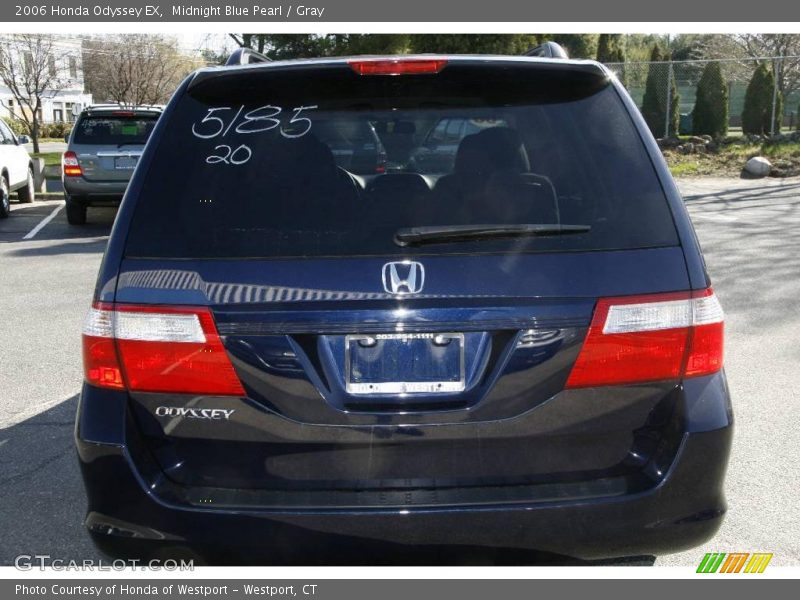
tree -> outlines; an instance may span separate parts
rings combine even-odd
[[[744,134],[759,135],[771,134],[774,125],[779,125],[782,111],[782,95],[779,91],[775,96],[775,81],[772,71],[768,69],[765,63],[761,62],[756,69],[747,87],[742,115],[742,126]],[[774,96],[776,100],[775,115],[775,122],[772,121]],[[775,127],[775,131],[779,131],[779,127]]]
[[[276,60],[329,56],[335,36],[329,36],[313,34],[229,34],[232,39],[241,47],[251,48]]]
[[[544,39],[534,34],[416,34],[411,36],[410,42],[411,52],[426,53],[480,54],[494,54],[521,55],[532,48],[540,44]]]
[[[750,77],[754,60],[764,58],[783,57],[773,61],[773,73],[777,76],[778,88],[782,98],[786,98],[800,91],[800,34],[737,34],[735,35],[717,35],[707,36],[703,45],[703,57],[711,58],[742,59],[738,65],[731,65],[732,69],[740,76],[742,81]]]
[[[597,50],[598,36],[595,34],[560,34],[548,35],[540,34],[539,36],[543,41],[550,40],[561,44],[567,51],[568,55],[572,58],[579,58],[590,59],[596,56]]]
[[[365,54],[441,53],[462,54],[494,54],[521,55],[544,41],[554,41],[564,46],[572,58],[593,58],[597,51],[597,35],[593,34],[333,34],[326,35],[310,34],[244,34],[234,33],[229,35],[239,46],[251,48],[274,59]]]
[[[114,36],[104,36],[84,40],[85,85],[96,101],[105,101],[132,105],[165,103],[185,76],[200,65],[201,61],[182,55],[175,40],[165,36],[150,34],[123,34]]]
[[[373,54],[436,53],[469,54],[499,54],[520,55],[541,42],[546,37],[529,34],[336,34],[327,35],[306,34],[230,34],[237,44],[255,49],[274,59],[283,59],[307,57]]]
[[[669,56],[662,53],[660,46],[656,42],[651,51],[650,61],[641,111],[651,131],[655,137],[664,137],[666,128],[667,135],[676,135],[679,127],[679,97],[675,80],[670,74],[671,65]],[[669,97],[669,119],[667,123],[667,101]],[[669,80],[669,96],[667,94],[667,86]]]
[[[220,66],[225,65],[229,55],[229,53],[222,50],[215,50],[206,48],[200,51],[200,55],[205,64],[208,65]]]
[[[21,109],[19,114],[15,116],[24,122],[32,138],[34,152],[39,153],[40,115],[43,99],[54,96],[70,84],[69,73],[65,66],[66,59],[75,60],[79,58],[70,56],[56,44],[52,36],[39,34],[23,34],[10,37],[0,48],[0,79],[9,90]]]
[[[251,48],[275,60],[298,58],[368,54],[399,54],[408,52],[410,35],[404,34],[330,34],[326,35],[312,34],[228,34],[239,46]]]
[[[410,52],[411,35],[406,34],[340,34],[334,36],[331,51],[334,55],[402,54]]]
[[[604,64],[615,63],[625,63],[625,36],[621,34],[600,34],[598,38],[596,60]]]
[[[727,85],[724,80],[719,62],[708,62],[697,86],[696,101],[692,115],[693,133],[697,135],[710,135],[714,137],[722,137],[727,134],[728,126],[728,92]]]
[[[696,60],[702,57],[705,40],[709,37],[708,34],[677,34],[669,36],[669,46],[673,61],[683,61]]]

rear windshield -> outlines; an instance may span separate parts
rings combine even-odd
[[[492,253],[626,249],[677,245],[677,237],[667,202],[645,148],[615,89],[599,72],[506,62],[503,66],[453,62],[436,75],[359,76],[346,65],[246,71],[200,80],[179,100],[160,139],[139,195],[125,254],[138,257],[197,258],[344,256]],[[491,225],[496,229],[520,224],[582,226],[565,235],[428,240],[422,245],[400,246],[395,234],[404,228]]]
[[[157,115],[149,116],[101,116],[86,116],[80,119],[76,125],[73,140],[74,144],[120,145],[125,144],[144,145],[152,132],[158,117]]]

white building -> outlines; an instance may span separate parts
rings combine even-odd
[[[49,67],[53,73],[59,73],[59,77],[65,84],[62,89],[46,91],[42,97],[42,106],[40,117],[41,123],[66,122],[75,121],[75,115],[84,107],[92,103],[92,96],[84,92],[84,81],[81,39],[74,36],[58,36],[54,39],[53,50]],[[10,90],[0,80],[0,116],[18,118],[22,109]],[[7,35],[0,37],[0,45],[11,54],[11,60],[18,60],[22,65],[26,59],[20,45],[15,43],[12,36]]]

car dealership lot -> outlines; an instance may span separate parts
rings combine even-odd
[[[794,466],[800,435],[796,422],[800,401],[797,385],[800,346],[796,341],[800,328],[800,179],[753,181],[705,179],[680,183],[700,237],[714,284],[727,314],[727,373],[734,400],[737,426],[727,485],[730,513],[718,536],[707,545],[687,553],[660,558],[657,564],[696,566],[705,551],[774,552],[773,564],[800,564],[800,518],[795,509],[800,476]],[[13,206],[10,219],[0,222],[0,484],[0,564],[12,563],[15,555],[40,553],[66,559],[90,558],[96,555],[80,525],[85,503],[72,444],[72,424],[80,381],[80,325],[91,298],[94,280],[115,210],[91,209],[87,227],[68,227],[61,203],[52,201]]]

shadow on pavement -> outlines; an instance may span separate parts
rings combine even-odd
[[[81,525],[85,510],[85,498],[73,441],[73,427],[77,401],[76,395],[42,413],[0,431],[0,565],[13,564],[17,555],[48,554],[52,557],[67,560],[79,560],[98,557]]]
[[[44,241],[108,237],[118,210],[114,207],[97,207],[89,209],[87,225],[78,226],[68,225],[63,207],[63,202],[50,201],[27,204],[14,204],[8,219],[0,219],[0,243],[38,242]],[[33,230],[59,206],[62,207],[55,217],[39,230],[31,240],[22,239]]]
[[[100,239],[88,239],[84,241],[78,241],[72,242],[68,241],[58,242],[45,246],[25,247],[13,250],[8,253],[9,256],[25,257],[32,256],[50,256],[66,254],[96,254],[104,252],[107,241],[104,237]]]
[[[784,186],[734,189],[721,192],[689,196],[694,200],[689,206],[692,218],[698,225],[699,237],[712,278],[712,283],[720,298],[727,314],[739,317],[736,324],[741,333],[788,327],[788,320],[800,314],[800,218],[800,183]]]
[[[745,187],[734,187],[726,190],[687,194],[683,194],[684,201],[688,202],[705,201],[711,203],[720,202],[724,203],[737,202],[744,200],[758,199],[767,196],[771,198],[777,198],[776,192],[781,192],[791,197],[795,196],[800,193],[800,182],[795,183],[778,185]]]

